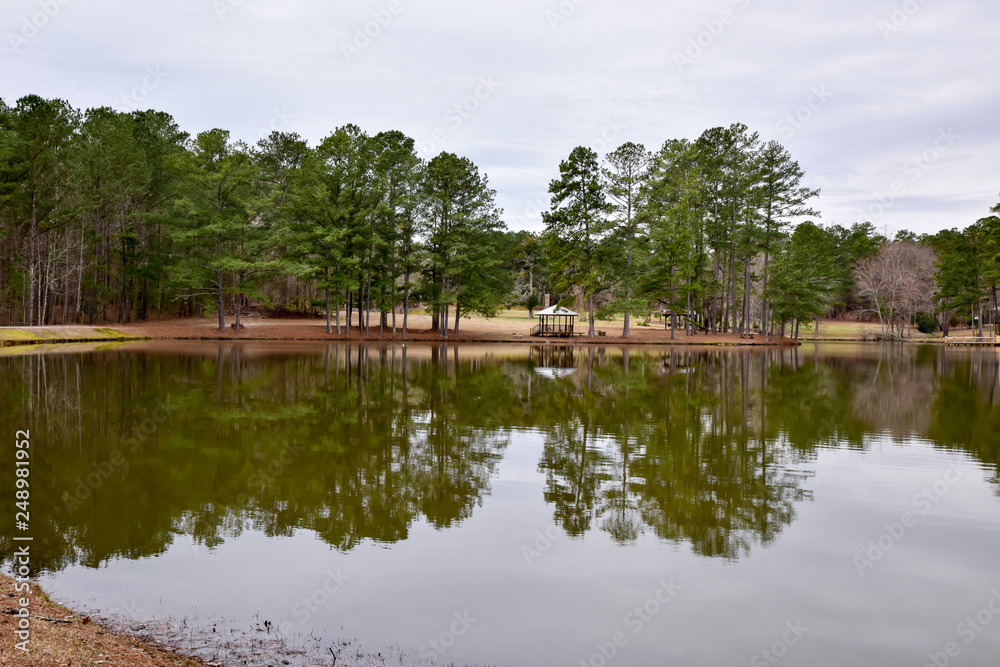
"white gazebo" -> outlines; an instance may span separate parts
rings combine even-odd
[[[557,336],[566,337],[573,336],[575,320],[578,314],[566,308],[554,305],[535,313],[541,322],[531,329],[531,336]]]

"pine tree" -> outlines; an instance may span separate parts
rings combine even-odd
[[[254,285],[272,266],[270,258],[264,254],[270,241],[268,228],[262,224],[258,209],[262,206],[255,167],[245,144],[230,141],[228,130],[214,129],[199,134],[190,144],[188,153],[182,157],[178,166],[181,173],[181,195],[175,203],[181,214],[176,234],[177,248],[186,258],[175,268],[174,280],[194,290],[210,289],[215,295],[220,332],[225,330],[225,294],[235,294],[238,320],[244,296],[253,292]]]
[[[606,156],[607,167],[603,171],[607,191],[614,210],[614,237],[624,256],[618,287],[624,295],[619,308],[624,315],[623,328],[623,337],[630,337],[630,313],[644,311],[646,303],[640,300],[634,301],[637,286],[636,263],[646,244],[647,231],[643,218],[639,213],[643,203],[644,186],[648,180],[651,155],[642,145],[627,142]]]
[[[560,177],[550,182],[551,210],[543,213],[548,251],[552,259],[555,276],[553,282],[557,289],[581,289],[588,305],[589,337],[595,337],[594,312],[594,294],[606,286],[605,258],[601,245],[609,230],[608,216],[613,209],[606,199],[597,154],[589,148],[577,147],[572,150],[568,158],[560,163]]]
[[[486,277],[494,260],[485,244],[489,242],[490,235],[503,227],[500,217],[501,212],[495,205],[495,191],[489,188],[487,179],[469,159],[444,152],[429,161],[425,174],[423,192],[425,208],[423,231],[428,257],[426,270],[431,286],[432,303],[438,317],[437,324],[442,337],[447,337],[450,306],[455,304],[455,334],[457,334],[463,309],[489,313],[495,310],[497,284]]]

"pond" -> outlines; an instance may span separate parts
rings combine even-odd
[[[823,345],[788,349],[754,348],[369,345],[175,342],[27,351],[0,356],[0,395],[5,433],[31,429],[32,567],[54,599],[117,618],[118,623],[170,639],[196,654],[237,664],[338,664],[577,665],[986,665],[1000,656],[1000,418],[997,351],[910,346]],[[4,567],[11,568],[13,512],[4,512]],[[13,474],[0,480],[4,498],[14,497]],[[13,447],[8,447],[3,470],[14,468]]]

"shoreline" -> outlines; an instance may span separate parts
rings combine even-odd
[[[371,335],[360,335],[356,322],[352,324],[351,335],[327,333],[324,318],[276,319],[251,316],[243,318],[243,329],[238,333],[230,326],[219,332],[217,319],[208,317],[156,320],[111,326],[53,325],[26,327],[0,327],[0,347],[28,348],[48,344],[79,343],[102,343],[113,344],[163,340],[186,341],[286,341],[351,343],[498,344],[581,346],[653,346],[794,347],[803,344],[825,342],[876,342],[877,325],[829,320],[821,323],[819,334],[810,327],[798,338],[777,338],[770,342],[758,335],[748,339],[737,333],[701,333],[690,335],[678,330],[673,338],[660,322],[652,326],[632,325],[629,338],[621,335],[621,322],[597,321],[594,326],[603,334],[590,338],[585,324],[578,324],[576,335],[569,337],[532,337],[529,332],[537,320],[511,315],[490,319],[475,317],[462,321],[457,336],[451,331],[445,339],[432,327],[430,315],[411,314],[405,337],[400,326],[393,334],[391,325],[383,329],[380,335],[377,327],[371,327]],[[904,343],[962,345],[972,330],[962,329],[945,338],[940,335],[918,335],[912,338],[887,342]],[[226,317],[226,325],[231,325],[235,318]]]
[[[32,346],[46,344],[81,342],[116,343],[155,340],[197,340],[260,341],[265,340],[368,343],[377,342],[449,344],[492,343],[589,346],[594,345],[762,346],[777,347],[799,346],[804,341],[786,338],[767,341],[760,337],[746,338],[734,333],[689,335],[679,331],[671,339],[669,330],[647,326],[633,325],[630,337],[622,336],[613,322],[601,322],[597,330],[605,333],[589,338],[586,329],[571,337],[530,337],[530,329],[536,320],[488,320],[480,318],[462,322],[458,334],[441,337],[437,331],[430,328],[429,316],[410,316],[411,323],[404,337],[399,326],[395,335],[389,326],[380,335],[374,326],[370,335],[360,335],[353,324],[350,337],[343,333],[326,333],[324,319],[300,319],[296,320],[245,318],[240,333],[230,328],[219,332],[216,320],[207,318],[164,320],[109,326],[53,325],[28,327],[0,327],[0,346]]]
[[[213,664],[197,658],[183,655],[155,639],[121,632],[86,614],[79,613],[52,601],[44,590],[35,581],[30,582],[30,593],[15,588],[16,580],[6,573],[0,573],[0,599],[4,600],[0,613],[0,664],[16,666],[30,666],[103,664],[107,667],[209,667]],[[28,653],[15,647],[19,640],[16,632],[21,619],[15,614],[22,597],[27,597],[30,615],[27,645]]]

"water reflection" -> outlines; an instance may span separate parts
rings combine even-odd
[[[544,497],[558,526],[573,538],[598,530],[627,546],[647,531],[706,556],[735,559],[775,540],[795,518],[797,505],[810,498],[810,463],[817,447],[864,447],[872,434],[889,434],[898,440],[920,437],[965,452],[990,466],[995,484],[1000,455],[1000,412],[996,408],[997,356],[993,350],[962,351],[914,347],[813,350],[628,349],[560,347],[498,348],[245,344],[212,344],[177,349],[160,344],[78,354],[16,356],[0,359],[0,393],[7,430],[31,427],[34,450],[32,508],[36,569],[57,571],[74,562],[94,567],[118,557],[134,559],[163,553],[178,533],[212,547],[251,528],[277,537],[308,529],[339,550],[349,551],[365,540],[389,544],[405,539],[416,520],[443,530],[458,525],[487,501],[499,462],[522,430],[534,430],[545,438],[538,469],[544,476]],[[10,554],[11,516],[1,539]]]

